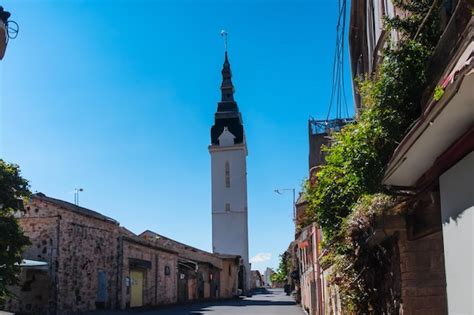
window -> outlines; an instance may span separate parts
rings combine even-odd
[[[231,204],[227,203],[225,205],[225,210],[226,212],[230,212],[230,205]]]
[[[230,188],[230,165],[228,161],[226,161],[225,164],[225,182],[226,188]]]

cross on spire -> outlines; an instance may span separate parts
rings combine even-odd
[[[221,35],[224,39],[224,46],[226,54],[227,52],[228,48],[227,50],[228,45],[227,41],[228,33],[226,30],[221,30]]]
[[[222,71],[222,79],[221,90],[222,96],[221,101],[224,102],[234,102],[233,93],[234,95],[234,87],[231,79],[232,75],[230,65],[228,58],[227,43],[227,35],[228,35],[227,31],[223,30],[222,30],[220,35],[224,37],[225,51],[225,58]]]

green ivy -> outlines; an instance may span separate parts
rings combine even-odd
[[[377,213],[369,211],[375,203],[389,203],[388,199],[378,194],[387,192],[381,183],[384,173],[384,169],[395,149],[410,127],[420,114],[420,102],[426,83],[426,66],[439,38],[438,17],[437,10],[433,10],[432,5],[437,6],[432,0],[394,0],[394,4],[399,8],[408,12],[407,16],[384,20],[387,33],[395,29],[401,37],[397,43],[389,43],[383,52],[383,60],[375,74],[358,79],[357,83],[364,107],[362,114],[356,123],[345,126],[341,131],[331,134],[333,141],[330,147],[322,148],[327,152],[326,163],[317,175],[317,184],[313,187],[306,185],[305,191],[308,202],[308,216],[317,222],[324,232],[324,245],[330,252],[323,262],[334,267],[334,280],[339,286],[343,303],[349,311],[357,313],[382,313],[387,311],[376,291],[371,291],[374,280],[362,275],[377,274],[377,268],[383,270],[384,265],[377,265],[377,259],[383,256],[383,250],[373,252],[359,242],[365,242],[365,238],[358,238],[357,230],[347,228],[357,212],[358,220],[371,224],[373,216]],[[359,232],[364,234],[368,228],[360,225]]]

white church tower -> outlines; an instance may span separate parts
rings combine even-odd
[[[214,124],[211,129],[211,144],[208,149],[211,155],[212,199],[212,227],[213,253],[240,255],[244,262],[239,275],[239,288],[246,292],[250,289],[250,270],[248,244],[247,172],[246,167],[247,148],[241,114],[234,99],[234,89],[231,79],[231,71],[226,50],[222,74],[223,79],[221,87],[222,97],[218,105]]]

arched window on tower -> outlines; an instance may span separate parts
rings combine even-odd
[[[226,188],[230,188],[230,165],[228,161],[226,161],[225,164],[225,182]]]

